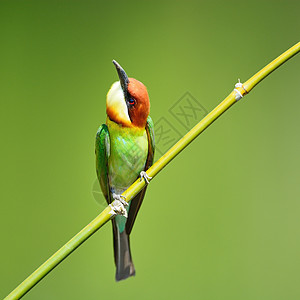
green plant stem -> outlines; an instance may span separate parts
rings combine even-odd
[[[112,215],[110,207],[106,207],[98,216],[78,233],[62,247],[55,253],[26,279],[13,291],[4,299],[19,299],[23,296],[32,288],[43,278],[61,262],[77,248],[110,219]]]
[[[151,177],[155,176],[173,159],[211,124],[229,108],[236,103],[239,93],[243,96],[250,92],[255,86],[277,68],[300,51],[300,42],[299,42],[281,55],[244,83],[242,87],[237,87],[238,92],[234,90],[214,109],[205,117],[168,151],[150,168],[147,170],[147,174]],[[108,206],[89,224],[84,228],[36,270],[5,298],[5,300],[12,299],[19,299],[24,295],[52,270],[69,255],[98,230],[102,226],[116,215],[110,206]],[[145,182],[137,179],[122,195],[126,198],[127,203],[145,186]]]

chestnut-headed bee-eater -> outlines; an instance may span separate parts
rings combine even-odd
[[[112,220],[113,232],[114,258],[116,266],[116,281],[122,280],[135,275],[135,269],[131,257],[129,236],[141,205],[146,191],[146,187],[136,195],[129,204],[120,196],[134,181],[140,177],[148,183],[149,178],[145,172],[153,163],[155,143],[154,142],[154,128],[152,120],[149,115],[150,109],[150,104],[147,90],[143,83],[133,78],[129,78],[123,68],[115,61],[113,61],[119,76],[119,80],[112,85],[107,95],[106,102],[106,107],[107,117],[106,124],[101,125],[97,131],[95,148],[96,158],[96,166],[97,176],[103,193],[108,203],[112,203],[116,199],[122,202],[126,206],[125,211],[126,216],[118,215]]]

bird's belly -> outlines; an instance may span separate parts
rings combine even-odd
[[[119,194],[123,193],[138,177],[140,173],[144,169],[148,153],[148,141],[146,131],[143,132],[143,133],[137,136],[133,136],[126,134],[118,135],[111,137],[110,146],[109,169],[109,179],[111,188],[113,193]]]

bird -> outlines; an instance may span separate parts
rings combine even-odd
[[[118,74],[119,80],[113,83],[106,96],[106,114],[107,112],[106,124],[102,124],[99,128],[96,134],[95,150],[96,158],[96,171],[98,180],[103,194],[108,204],[112,203],[115,200],[119,200],[122,204],[125,212],[122,216],[118,214],[112,221],[113,235],[114,258],[116,269],[115,281],[119,281],[135,275],[135,268],[132,259],[130,247],[130,234],[143,200],[150,178],[145,171],[153,164],[155,148],[154,125],[150,115],[150,103],[147,89],[143,83],[133,78],[129,78],[124,70],[114,59],[113,62]],[[146,180],[145,187],[128,204],[121,194],[138,178]]]

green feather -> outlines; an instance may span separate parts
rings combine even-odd
[[[153,162],[155,142],[154,139],[154,125],[150,115],[147,120],[147,124],[145,129],[127,127],[123,127],[107,119],[107,125],[103,124],[98,130],[96,136],[96,169],[99,182],[104,195],[108,203],[112,203],[112,192],[119,194],[123,193],[139,176],[140,172],[149,168]],[[120,232],[124,232],[125,226],[130,232],[144,196],[144,192],[137,197],[137,199],[132,206],[131,204],[127,207],[128,215],[128,219],[122,216],[116,216],[116,223]]]
[[[110,203],[110,193],[108,177],[108,162],[110,143],[109,137],[109,133],[107,125],[103,124],[99,128],[96,135],[95,149],[96,159],[96,171],[99,182],[103,193],[108,203]]]

